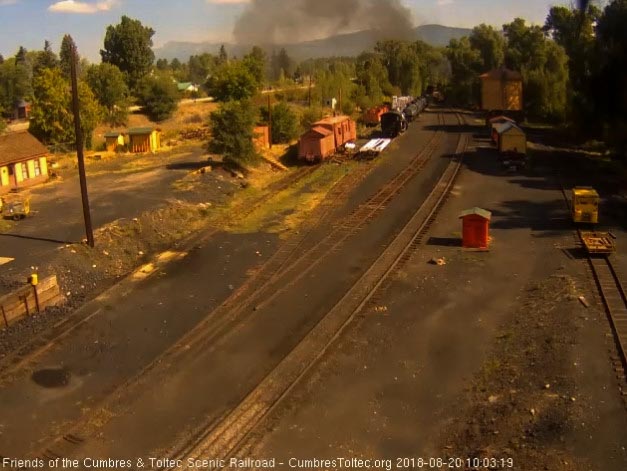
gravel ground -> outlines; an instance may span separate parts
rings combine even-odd
[[[545,280],[527,286],[524,301],[511,319],[496,337],[496,345],[466,395],[464,405],[454,415],[459,418],[443,435],[442,447],[450,457],[475,457],[479,459],[512,459],[516,469],[525,470],[539,469],[556,470],[589,469],[590,463],[575,462],[565,445],[566,437],[579,424],[586,421],[586,412],[582,406],[589,398],[582,398],[573,379],[572,349],[574,332],[583,327],[582,320],[572,315],[578,303],[578,291],[572,277],[557,274]]]
[[[133,271],[136,267],[148,261],[152,255],[176,246],[198,231],[209,227],[216,220],[214,207],[224,206],[241,186],[241,182],[221,170],[210,173],[200,174],[192,173],[181,180],[180,190],[171,191],[172,197],[161,207],[139,213],[136,218],[118,220],[103,226],[95,231],[96,250],[82,244],[62,244],[45,263],[38,267],[39,275],[56,274],[68,302],[62,306],[48,308],[44,313],[26,318],[7,329],[0,331],[0,357],[31,338],[44,331]],[[18,273],[0,273],[0,293],[8,292],[22,285],[29,270]]]

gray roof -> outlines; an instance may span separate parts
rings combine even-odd
[[[511,130],[517,131],[521,134],[524,135],[524,131],[514,123],[512,122],[504,122],[506,123],[502,123],[494,125],[494,128],[498,134],[502,134],[510,131]]]
[[[460,214],[459,218],[462,218],[471,215],[477,215],[482,217],[487,220],[491,220],[492,214],[491,212],[478,207],[475,207],[464,211]]]

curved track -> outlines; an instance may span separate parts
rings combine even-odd
[[[288,242],[266,262],[259,272],[253,276],[236,292],[195,327],[132,379],[121,385],[99,405],[98,409],[116,408],[117,401],[146,386],[144,380],[148,373],[160,365],[172,364],[179,355],[185,355],[208,348],[220,337],[229,334],[235,326],[281,290],[287,290],[294,277],[303,272],[309,272],[324,257],[330,254],[359,229],[374,219],[399,192],[423,169],[439,147],[444,132],[439,130],[434,132],[426,147],[412,159],[409,165],[396,175],[374,195],[350,214],[342,223],[332,227],[321,240],[313,241],[304,236]],[[328,346],[350,320],[357,307],[361,308],[403,260],[435,217],[435,213],[444,200],[459,168],[460,162],[453,162],[447,169],[441,180],[419,211],[372,267],[332,311],[341,317],[326,316],[314,330],[322,332],[318,327],[324,328]],[[80,444],[90,435],[90,426],[84,427],[82,422],[65,428],[65,435],[50,442],[42,456],[70,456],[72,447]],[[341,201],[352,189],[354,185],[340,183],[333,189],[326,203],[319,208],[320,219],[324,220],[334,205],[334,201]],[[326,348],[311,348],[310,344],[312,337],[308,336],[288,357],[315,352],[322,354]],[[279,375],[283,381],[292,379],[295,385],[300,373],[282,371],[277,367],[271,374]],[[216,430],[217,424],[204,424],[196,437],[206,437],[208,430]],[[173,448],[182,453],[198,440],[194,440]],[[458,152],[462,151],[466,144],[465,139],[460,138]],[[300,366],[315,363],[315,359],[297,362]],[[444,117],[438,113],[438,124],[444,124]],[[239,407],[228,417],[233,417],[243,408]],[[307,174],[312,168],[306,168],[298,173]],[[285,359],[280,365],[290,364],[290,360]],[[364,177],[358,171],[353,178]],[[337,325],[338,319],[344,320]]]
[[[45,332],[31,341],[26,343],[14,352],[7,355],[0,360],[0,382],[9,378],[21,370],[27,368],[32,363],[83,324],[88,321],[100,311],[93,313],[80,309],[74,314],[54,325],[51,330]],[[261,207],[271,199],[276,193],[286,190],[299,181],[315,172],[316,167],[310,166],[304,166],[271,185],[266,193],[253,201],[235,208],[239,217],[245,217]],[[198,235],[193,235],[180,245],[191,245],[199,239]],[[208,238],[217,233],[219,229],[210,229],[202,234],[202,238]]]
[[[163,469],[192,469],[186,467],[187,459],[200,459],[209,456],[217,460],[226,460],[238,451],[249,435],[261,422],[293,389],[299,382],[316,364],[334,342],[350,324],[354,317],[360,313],[378,291],[385,287],[386,282],[408,258],[412,251],[416,249],[448,196],[461,167],[463,154],[468,146],[468,135],[461,134],[459,140],[456,153],[433,190],[411,219],[366,272],[306,336],[262,381],[253,391],[226,416],[217,422],[205,424],[192,437],[174,446],[176,450],[172,455],[172,460],[180,460],[183,466]],[[373,209],[377,210],[386,199],[382,198],[381,202],[377,201]],[[459,123],[463,123],[462,115],[456,115]],[[394,180],[406,181],[404,176]],[[389,189],[397,191],[393,185]]]

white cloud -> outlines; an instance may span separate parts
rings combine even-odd
[[[91,3],[73,0],[61,0],[49,6],[48,10],[53,12],[62,13],[92,14],[105,11],[108,11],[117,4],[120,0],[104,0]]]
[[[437,2],[436,2],[438,6],[443,6],[450,5],[454,3],[454,0],[437,0]]]
[[[12,5],[18,3],[18,0],[0,0],[0,6],[5,6]]]

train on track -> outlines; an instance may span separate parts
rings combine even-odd
[[[299,144],[298,159],[311,163],[324,161],[344,149],[346,145],[355,141],[357,137],[356,124],[349,116],[341,116],[329,117],[314,123],[309,131],[302,135]]]
[[[326,118],[312,124],[311,129],[301,136],[298,149],[298,159],[310,163],[326,161],[336,154],[344,152],[356,147],[355,142],[357,138],[356,123],[348,116],[341,115]],[[397,137],[408,129],[409,123],[418,118],[428,105],[427,97],[414,98],[410,96],[398,97],[394,96],[391,107],[386,104],[368,109],[361,119],[365,125],[381,125],[383,138],[392,139]],[[371,145],[370,153],[377,154],[390,143],[388,142]]]

